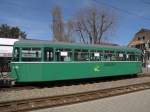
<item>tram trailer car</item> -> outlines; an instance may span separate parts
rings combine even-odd
[[[70,44],[62,43],[53,43],[46,41],[25,40],[21,40],[14,43],[13,55],[13,59],[11,63],[11,70],[10,77],[14,79],[15,79],[16,82],[33,82],[56,81],[63,80],[78,79],[91,78],[111,76],[136,75],[135,74],[141,73],[141,51],[135,48],[131,48],[115,46],[95,45]]]

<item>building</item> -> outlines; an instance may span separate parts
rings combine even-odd
[[[143,52],[143,57],[142,55],[143,59],[142,57],[144,67],[146,65],[150,65],[150,30],[148,29],[141,29],[141,30],[137,32],[132,40],[128,45],[130,47],[134,47],[142,50]]]
[[[6,58],[11,57],[12,57],[13,46],[14,42],[18,41],[18,39],[14,39],[4,38],[0,38],[0,58],[4,57],[8,57]]]
[[[0,38],[0,72],[3,72],[1,71],[5,72],[9,71],[8,68],[9,70],[9,66],[8,66],[10,61],[11,61],[12,56],[13,46],[14,42],[18,41],[18,39],[14,39],[4,38]]]

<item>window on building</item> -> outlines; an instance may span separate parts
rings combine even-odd
[[[145,36],[144,37],[143,35],[142,40],[145,40]]]
[[[131,46],[139,49],[141,49],[141,45],[139,44],[140,45]]]
[[[147,56],[147,60],[150,60],[150,53],[148,51]]]
[[[139,40],[142,38],[138,37],[138,41]]]
[[[150,48],[150,43],[148,43],[148,48]]]
[[[138,40],[144,41],[145,40],[145,36],[140,36],[142,37],[138,37]]]

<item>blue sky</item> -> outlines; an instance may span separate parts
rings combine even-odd
[[[117,16],[117,24],[114,32],[111,36],[112,36],[112,42],[122,45],[126,45],[133,37],[136,32],[142,28],[145,28],[150,29],[150,1],[148,0],[96,0],[97,2],[93,0],[0,0],[0,24],[7,24],[13,26],[17,26],[21,28],[21,30],[26,32],[29,38],[37,39],[48,40],[52,38],[51,23],[51,10],[53,6],[58,5],[62,8],[62,12],[64,17],[64,20],[67,20],[75,15],[75,12],[82,8],[89,6],[93,6],[104,7],[111,11],[113,10]],[[116,8],[120,8],[124,11],[120,11],[113,8],[110,6],[118,7]],[[131,14],[126,13],[128,10]]]

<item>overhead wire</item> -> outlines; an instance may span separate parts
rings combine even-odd
[[[92,0],[99,4],[101,3],[102,4],[108,7],[110,7],[120,12],[125,13],[132,16],[140,17],[140,18],[145,20],[150,21],[150,18],[145,17],[140,15],[127,10],[117,7],[107,3],[100,0]]]

